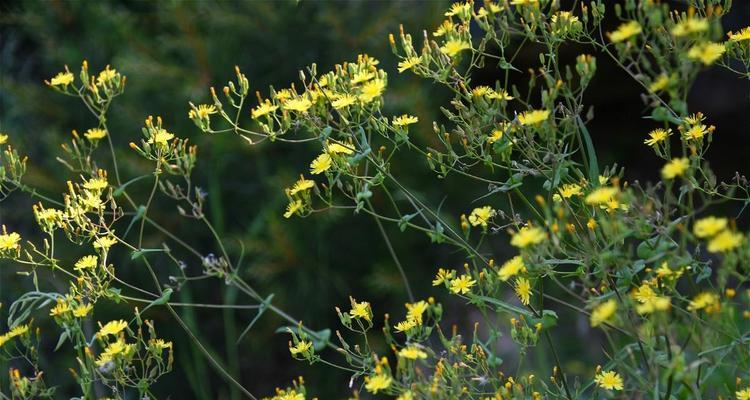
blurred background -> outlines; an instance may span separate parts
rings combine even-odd
[[[236,259],[244,251],[243,277],[263,295],[275,294],[274,303],[314,329],[340,328],[333,306],[348,309],[350,295],[371,301],[377,317],[389,312],[395,320],[403,317],[406,291],[372,218],[335,211],[289,222],[281,217],[286,201],[283,192],[315,154],[314,148],[280,143],[249,146],[233,135],[203,136],[187,117],[188,101],[209,103],[208,86],[220,88],[233,78],[235,64],[250,78],[251,90],[267,94],[269,85],[279,88],[297,80],[299,70],[315,61],[322,72],[365,52],[379,59],[390,77],[385,109],[390,115],[408,111],[421,119],[414,133],[422,144],[432,143],[431,121],[442,121],[438,107],[449,103],[451,95],[433,84],[397,71],[386,37],[402,23],[419,43],[422,29],[433,30],[442,20],[448,1],[127,1],[0,1],[0,131],[11,136],[13,145],[31,158],[27,181],[53,197],[63,192],[65,180],[76,179],[55,160],[61,144],[69,142],[72,129],[82,132],[97,123],[76,99],[55,94],[42,83],[68,65],[75,72],[84,58],[95,72],[109,64],[128,77],[125,95],[116,100],[109,115],[110,132],[119,150],[121,172],[132,177],[148,172],[126,144],[141,137],[140,129],[147,115],[162,116],[168,129],[199,145],[199,162],[194,181],[208,193],[207,213]],[[255,311],[181,309],[182,315],[210,351],[255,395],[264,396],[302,374],[313,394],[327,399],[347,396],[349,376],[319,365],[309,366],[291,359],[287,347],[288,335],[275,333],[285,322],[267,312],[240,342],[238,336],[255,315]],[[656,180],[661,163],[641,141],[653,124],[641,118],[645,110],[637,87],[603,57],[599,57],[599,71],[587,96],[596,116],[591,129],[603,163],[627,166],[627,179]],[[721,178],[748,171],[750,107],[748,82],[714,68],[701,75],[689,100],[691,111],[703,111],[717,128],[710,161]],[[148,313],[161,335],[175,341],[175,370],[155,387],[158,396],[185,399],[237,399],[241,397],[215,373],[166,311],[153,308]],[[424,235],[386,226],[418,299],[434,296],[447,307],[445,326],[455,323],[469,332],[476,315],[449,312],[461,306],[429,282],[438,267],[458,267],[463,259],[450,248],[434,245]],[[418,161],[402,156],[397,167],[409,171],[406,181],[435,206],[443,200],[446,216],[469,212],[467,204],[486,193],[486,188],[466,185],[459,177],[439,181]],[[63,398],[75,395],[67,368],[73,365],[72,355],[53,351],[57,335],[39,318],[43,333],[43,364],[48,385],[63,384],[56,393]],[[177,215],[173,202],[160,200],[151,216],[206,254],[217,251],[208,231]],[[171,298],[185,302],[248,304],[250,300],[217,280],[206,280],[185,286]],[[27,237],[38,237],[28,197],[17,192],[0,205],[0,222]],[[0,316],[5,319],[8,305],[31,286],[30,279],[19,275],[19,266],[0,264]],[[587,332],[585,319],[579,327],[571,324],[563,358],[585,360],[588,353],[596,363],[600,354],[575,335],[577,329]],[[148,282],[145,271],[124,253],[114,261],[119,275],[128,282]],[[738,1],[725,22],[728,31],[750,23],[750,4]],[[97,310],[94,319],[104,321],[132,312],[132,304],[112,304]],[[494,240],[489,248],[496,260],[505,260],[511,253],[504,240]],[[538,61],[536,53],[522,54],[516,67],[524,71]],[[49,289],[67,290],[55,275],[45,275],[43,284]],[[178,272],[166,260],[158,272],[163,283]],[[489,69],[477,73],[476,83],[493,83],[497,72]],[[62,259],[75,260],[86,251],[71,246],[61,252]],[[188,274],[200,274],[200,260],[185,258]],[[159,247],[164,238],[156,232],[147,238],[148,247]],[[147,196],[149,183],[130,188],[135,195]],[[571,47],[565,49],[571,60],[586,49]],[[0,383],[8,379],[2,371]]]

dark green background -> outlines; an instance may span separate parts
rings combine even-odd
[[[120,150],[121,170],[129,177],[147,173],[147,168],[126,146],[137,139],[145,116],[161,114],[168,129],[199,144],[199,163],[194,180],[208,192],[207,212],[236,258],[244,246],[243,276],[264,295],[275,293],[274,303],[316,329],[340,327],[332,307],[348,308],[348,295],[372,301],[377,316],[388,312],[396,319],[403,317],[406,296],[401,281],[372,219],[338,211],[289,221],[280,217],[286,202],[282,189],[292,183],[316,153],[315,147],[277,143],[251,147],[231,135],[203,136],[187,118],[188,102],[209,102],[207,87],[222,87],[233,75],[233,66],[238,64],[250,80],[251,90],[267,93],[269,84],[279,88],[297,80],[299,70],[316,61],[321,72],[364,51],[378,58],[390,77],[385,110],[391,114],[407,112],[418,115],[417,142],[431,143],[431,120],[441,121],[438,106],[448,104],[448,94],[431,83],[398,73],[386,38],[402,22],[420,44],[421,29],[431,30],[442,21],[446,1],[417,2],[213,1],[26,1],[0,3],[0,131],[10,135],[12,143],[31,158],[28,181],[52,196],[64,192],[64,180],[73,179],[54,158],[73,128],[82,133],[96,122],[76,100],[53,93],[43,83],[67,64],[76,71],[85,57],[94,71],[110,64],[129,77],[125,95],[117,100],[109,116],[111,134]],[[184,310],[183,317],[239,380],[259,397],[303,374],[314,394],[325,398],[345,396],[349,376],[318,365],[311,367],[290,359],[286,344],[289,336],[273,333],[283,322],[267,313],[237,346],[234,341],[255,313]],[[626,165],[629,179],[656,179],[661,164],[641,141],[652,125],[639,117],[646,110],[639,100],[638,87],[600,56],[598,74],[587,100],[596,107],[592,132],[604,163]],[[747,156],[750,146],[747,133],[750,89],[745,81],[713,69],[701,76],[691,96],[691,111],[703,111],[718,128],[710,160],[721,176],[748,170]],[[165,311],[153,309],[149,313],[161,334],[175,341],[176,369],[154,388],[162,398],[239,398],[212,370]],[[460,310],[441,289],[432,288],[429,280],[438,266],[458,267],[462,261],[450,248],[431,245],[424,235],[386,226],[418,297],[437,296],[450,310]],[[471,209],[470,201],[486,191],[454,176],[446,182],[434,178],[416,156],[405,155],[397,160],[396,171],[434,206],[444,200],[446,213],[456,216]],[[170,200],[158,200],[153,216],[205,253],[217,251],[206,231],[178,216]],[[45,322],[41,311],[38,320],[44,332],[44,368],[50,385],[70,381],[67,368],[74,365],[69,353],[50,351],[56,340],[54,327]],[[175,296],[180,301],[246,304],[250,301],[215,279],[186,287]],[[0,222],[30,238],[39,237],[31,215],[31,200],[16,193],[0,205]],[[0,264],[0,301],[7,307],[19,293],[30,289],[30,281],[17,275],[18,266]],[[146,285],[149,281],[139,263],[130,262],[126,253],[115,263],[121,278]],[[586,360],[572,323],[562,358]],[[96,311],[96,321],[130,314],[132,305],[107,305]],[[728,31],[749,24],[749,6],[740,6],[726,19]],[[446,324],[455,322],[470,328],[474,314],[460,311],[447,318]],[[494,258],[503,261],[510,253],[502,238],[491,242]],[[48,290],[66,291],[58,276],[45,275],[43,283]],[[176,272],[173,265],[155,258],[163,282]],[[534,66],[536,54],[524,52],[518,62],[521,70]],[[70,246],[60,255],[71,262],[87,251]],[[498,74],[489,68],[476,76],[477,84],[493,81]],[[184,254],[190,275],[200,274],[200,263]],[[163,238],[155,234],[147,237],[147,247],[158,247]],[[148,183],[131,187],[136,195],[147,196]],[[73,386],[61,386],[58,396],[75,396]],[[564,56],[571,58],[587,49],[568,47]]]

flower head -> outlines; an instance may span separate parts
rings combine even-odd
[[[313,349],[313,345],[311,341],[301,340],[296,345],[292,346],[290,345],[289,349],[291,354],[293,355],[297,355],[299,354],[304,355]]]
[[[97,334],[98,337],[103,337],[109,335],[116,335],[126,328],[129,324],[123,320],[115,320],[109,322],[101,327]]]
[[[728,230],[724,230],[708,242],[707,249],[709,252],[716,253],[722,253],[727,252],[741,245],[744,237],[742,233]]]
[[[401,127],[406,126],[417,123],[419,119],[417,117],[406,114],[400,116],[393,119],[393,125],[396,126]]]
[[[333,100],[331,104],[333,108],[337,110],[345,108],[350,106],[355,103],[357,99],[354,96],[347,94],[339,96],[336,100]]]
[[[476,284],[476,281],[472,279],[469,275],[465,274],[457,278],[452,280],[450,283],[450,291],[455,294],[466,294],[470,292],[472,287]]]
[[[301,177],[292,187],[289,191],[289,195],[294,195],[298,193],[307,191],[315,186],[315,182],[312,180],[308,180],[303,177]]]
[[[173,134],[162,128],[157,128],[148,141],[149,144],[154,144],[164,146],[166,146],[170,140],[174,139],[174,134]]]
[[[287,205],[285,213],[283,214],[284,218],[289,218],[293,215],[297,213],[300,209],[302,209],[303,204],[301,200],[296,200],[291,202]]]
[[[662,169],[661,174],[664,179],[670,180],[683,175],[689,168],[690,162],[688,158],[675,158],[666,163]]]
[[[364,301],[362,302],[357,302],[351,297],[351,310],[349,311],[349,315],[354,318],[360,318],[365,320],[372,323],[372,313],[371,308],[369,302]]]
[[[263,116],[273,112],[277,110],[278,106],[274,105],[266,98],[264,101],[251,111],[251,115],[253,119],[257,119]]]
[[[95,268],[98,264],[98,257],[94,255],[87,255],[77,261],[74,267],[74,269],[81,271],[82,270]]]
[[[326,153],[322,153],[315,159],[311,162],[310,166],[310,170],[312,174],[320,174],[328,170],[332,165],[332,160],[330,155]]]
[[[308,99],[300,97],[301,98],[296,98],[290,99],[283,103],[282,106],[283,109],[303,113],[307,111],[312,105],[312,102]]]
[[[611,42],[616,43],[622,42],[631,38],[641,33],[642,31],[641,25],[636,21],[627,21],[629,22],[622,23],[615,31],[607,33],[608,36]]]
[[[398,71],[399,73],[403,73],[404,71],[409,70],[416,66],[417,65],[421,63],[420,58],[414,57],[409,57],[398,63]]]
[[[527,126],[532,125],[536,125],[541,123],[547,120],[550,114],[550,110],[541,109],[543,110],[534,110],[523,112],[522,114],[518,115],[518,119],[521,125]]]
[[[74,81],[74,76],[71,72],[65,71],[67,72],[61,72],[51,79],[49,83],[52,86],[59,86],[66,87]]]
[[[480,225],[484,228],[486,228],[490,219],[495,215],[495,211],[493,210],[491,206],[482,206],[484,207],[475,208],[470,214],[468,219],[472,226],[480,226]]]
[[[649,132],[649,139],[644,140],[644,144],[652,147],[656,145],[661,142],[665,141],[672,133],[671,129],[665,129],[659,128]]]
[[[446,41],[444,45],[440,47],[440,51],[450,57],[455,57],[459,53],[464,50],[471,49],[471,44],[467,41],[459,39],[454,38]]]
[[[99,128],[92,128],[87,130],[84,134],[85,137],[89,140],[93,142],[99,140],[107,136],[107,131],[103,129]]]
[[[521,256],[515,256],[509,260],[504,263],[501,267],[498,272],[499,278],[503,281],[507,281],[511,277],[517,274],[526,270],[525,265]]]
[[[524,305],[529,305],[530,301],[531,291],[531,286],[529,281],[525,278],[518,278],[515,283],[514,289],[516,294],[520,300]]]
[[[604,389],[611,390],[616,390],[618,391],[623,390],[623,380],[621,376],[617,373],[613,371],[604,371],[596,375],[595,379],[596,385]]]
[[[20,235],[14,232],[8,233],[4,232],[3,234],[0,234],[0,251],[4,251],[15,250],[19,248],[19,243],[21,239]]]
[[[399,351],[398,355],[402,358],[414,360],[419,359],[423,359],[427,358],[427,353],[422,350],[416,346],[407,346]]]
[[[365,378],[365,386],[366,390],[376,395],[379,391],[385,390],[389,388],[392,382],[392,377],[384,373],[379,373]]]
[[[697,237],[701,238],[705,238],[712,237],[724,230],[727,226],[728,222],[727,218],[718,218],[714,216],[710,216],[697,220],[693,226],[693,232]]]
[[[511,245],[519,248],[523,248],[543,242],[547,237],[545,231],[537,227],[527,226],[522,228],[516,233],[512,236],[511,241]]]
[[[610,299],[600,304],[594,308],[591,314],[590,318],[590,322],[592,327],[596,327],[606,322],[608,322],[615,313],[617,309],[617,303],[615,299]]]
[[[724,45],[720,43],[707,42],[703,43],[698,43],[690,48],[687,54],[688,58],[702,62],[705,65],[711,65],[725,53],[726,49]]]
[[[734,42],[745,41],[750,40],[750,26],[744,28],[737,32],[728,32],[728,34],[729,40]],[[748,389],[749,394],[750,393],[750,389]]]

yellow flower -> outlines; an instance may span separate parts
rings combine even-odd
[[[374,73],[370,71],[363,71],[355,74],[351,80],[351,83],[354,85],[371,80],[375,77]]]
[[[417,65],[421,62],[420,58],[414,57],[409,57],[404,60],[398,63],[398,71],[399,73],[403,73],[404,71],[412,69],[413,67]]]
[[[492,90],[486,95],[487,98],[492,99],[509,101],[514,99],[507,91],[503,89],[499,89],[498,91]]]
[[[538,0],[513,0],[509,3],[512,5],[531,6],[532,6],[538,5]]]
[[[257,119],[263,116],[273,112],[277,110],[278,106],[274,105],[266,98],[264,101],[251,111],[251,115],[253,119]]]
[[[530,110],[518,115],[518,119],[521,125],[527,126],[530,125],[535,125],[543,122],[547,120],[549,116],[550,112],[549,110]]]
[[[709,133],[709,129],[705,125],[701,124],[696,124],[686,131],[684,132],[683,137],[688,140],[696,140],[700,139],[708,133]]]
[[[106,83],[108,83],[114,79],[115,79],[118,74],[116,70],[112,69],[108,66],[105,68],[106,69],[101,71],[97,77],[97,85],[102,85]]]
[[[582,193],[582,188],[580,185],[574,184],[565,184],[559,191],[560,196],[564,198],[570,198],[574,196],[580,196]]]
[[[648,301],[653,300],[658,295],[654,291],[652,287],[647,283],[642,285],[635,291],[634,296],[639,302],[644,303]]]
[[[365,320],[371,323],[371,310],[369,302],[364,301],[357,303],[352,297],[351,302],[352,307],[349,313],[350,316],[354,318],[360,318]]]
[[[471,45],[469,42],[459,39],[453,38],[446,41],[444,45],[440,47],[440,51],[450,57],[455,57],[459,53],[464,50],[471,49]]]
[[[61,316],[65,314],[70,311],[70,307],[68,303],[63,299],[58,299],[55,306],[50,311],[50,316]]]
[[[667,88],[670,82],[670,78],[665,74],[661,74],[649,85],[649,89],[650,91],[655,93],[663,90]]]
[[[351,95],[347,94],[339,97],[331,103],[334,109],[338,109],[337,110],[348,107],[355,103],[356,102],[356,98]]]
[[[392,379],[389,375],[382,373],[374,375],[370,376],[365,379],[366,383],[365,386],[366,390],[374,394],[378,394],[378,391],[385,390],[391,386]]]
[[[74,81],[74,75],[69,72],[60,72],[54,77],[50,80],[50,86],[61,86],[66,87]]]
[[[148,141],[149,144],[155,144],[165,146],[169,143],[168,142],[174,138],[174,134],[173,134],[162,128],[157,128],[156,130]]]
[[[339,143],[333,142],[328,142],[327,145],[327,152],[330,154],[341,154],[350,155],[354,153],[353,146],[352,144],[344,145]]]
[[[406,126],[417,123],[418,121],[418,117],[405,114],[400,116],[393,119],[393,125],[396,126],[403,127],[401,126]]]
[[[284,212],[283,217],[288,219],[289,218],[296,213],[302,208],[303,204],[301,200],[296,200],[292,202],[291,202],[287,205],[285,213]]]
[[[104,236],[97,238],[94,242],[93,247],[96,249],[104,249],[104,250],[108,249],[112,246],[117,243],[116,239],[110,236]]]
[[[117,341],[110,343],[104,351],[100,355],[99,359],[96,361],[97,365],[101,366],[110,362],[116,357],[121,356],[127,357],[133,349],[133,344],[126,344],[122,338]]]
[[[361,93],[359,96],[360,100],[365,103],[369,103],[382,94],[386,86],[385,82],[381,79],[375,79],[363,85],[361,89]]]
[[[661,171],[662,178],[669,180],[682,175],[689,169],[690,162],[688,158],[675,158],[665,164]]]
[[[708,30],[709,25],[707,20],[702,18],[686,18],[676,24],[672,29],[672,35],[676,37],[681,37],[690,35],[696,33],[702,32]]]
[[[83,318],[87,316],[89,312],[93,309],[93,305],[89,303],[89,304],[84,305],[80,305],[73,309],[73,313],[74,317],[79,318]]]
[[[657,311],[664,311],[668,310],[671,306],[671,301],[669,297],[659,296],[655,296],[648,299],[641,304],[636,306],[636,311],[640,314],[648,314],[653,313]]]
[[[702,62],[705,65],[710,65],[722,56],[726,50],[725,46],[720,43],[706,42],[704,43],[700,43],[695,45],[690,48],[687,54],[688,58]]]
[[[409,346],[400,350],[398,354],[400,357],[413,360],[420,359],[427,359],[427,353],[415,346]]]
[[[80,259],[75,263],[74,269],[77,270],[91,269],[96,267],[98,264],[98,257],[94,255],[87,255]]]
[[[423,320],[422,316],[423,316],[424,312],[428,309],[429,305],[426,301],[419,301],[417,302],[404,304],[407,309],[407,320],[411,320],[415,322],[416,325],[421,325]]]
[[[586,196],[585,203],[589,205],[601,205],[605,204],[609,202],[619,193],[619,189],[615,187],[601,187],[596,189]]]
[[[190,110],[188,114],[189,118],[208,119],[210,115],[217,113],[217,108],[213,105],[199,104],[195,110]]]
[[[397,323],[394,327],[397,332],[406,332],[413,328],[415,328],[417,325],[416,321],[408,319],[407,320]]]
[[[591,314],[590,319],[590,323],[592,327],[596,327],[606,322],[608,322],[615,313],[617,309],[617,303],[614,299],[610,299],[603,303],[602,303],[595,307]]]
[[[514,289],[516,294],[520,300],[524,305],[529,305],[530,301],[531,291],[531,286],[529,281],[525,278],[518,278],[515,285]]]
[[[446,16],[456,16],[469,15],[471,11],[471,4],[467,2],[468,3],[458,3],[458,2],[451,5],[450,9],[443,14]]]
[[[92,141],[96,141],[106,137],[107,133],[107,131],[103,129],[99,128],[92,128],[87,130],[84,134],[84,135],[88,140]]]
[[[507,281],[511,277],[517,274],[526,270],[525,265],[521,256],[515,256],[509,260],[504,263],[501,267],[498,272],[499,278],[503,281]]]
[[[283,109],[304,113],[312,106],[312,102],[308,99],[299,97],[301,98],[296,98],[288,100],[282,104]]]
[[[476,283],[476,281],[472,279],[468,274],[464,274],[450,282],[450,291],[455,294],[466,294],[471,291],[471,289]]]
[[[520,229],[517,233],[512,236],[511,241],[511,245],[519,248],[523,248],[543,242],[547,236],[545,232],[541,229],[537,227],[531,227],[527,226]]]
[[[619,391],[623,389],[623,380],[620,375],[613,371],[605,371],[596,375],[595,379],[596,385],[604,389],[613,390]]]
[[[8,135],[0,133],[0,145],[5,144],[9,138]]]
[[[722,231],[727,227],[728,221],[726,218],[718,218],[714,216],[709,216],[696,221],[693,227],[693,232],[697,237],[702,238],[712,237]]]
[[[456,271],[452,270],[447,270],[440,267],[435,278],[432,282],[432,286],[437,286],[446,282],[450,282],[455,276]]]
[[[706,309],[706,313],[711,313],[719,310],[720,306],[719,301],[720,300],[718,295],[714,293],[708,292],[702,292],[696,296],[689,302],[687,309],[690,311],[696,311],[702,309]]]
[[[30,325],[26,324],[27,325],[20,325],[13,328],[8,332],[0,336],[0,348],[9,341],[14,338],[25,334],[29,331]]]
[[[14,232],[9,233],[5,233],[0,235],[0,251],[16,250],[20,247],[19,244],[21,238],[19,234]]]
[[[98,337],[103,337],[109,335],[116,335],[125,329],[128,325],[127,321],[121,320],[115,320],[109,322],[101,327],[97,334]]]
[[[307,353],[311,350],[313,345],[311,341],[310,341],[303,340],[298,342],[295,346],[290,346],[289,348],[290,352],[292,355],[303,354]]]
[[[733,232],[729,230],[724,230],[708,242],[707,251],[714,253],[721,253],[729,251],[739,246],[742,242],[743,238],[743,234],[739,232]]]
[[[310,170],[312,174],[320,174],[328,170],[332,165],[332,159],[328,153],[321,154],[315,159],[311,162],[310,166]]]
[[[492,144],[501,139],[503,138],[504,132],[502,129],[494,129],[491,134],[487,139],[487,143]]]
[[[102,177],[96,177],[98,178],[93,178],[87,181],[83,185],[83,187],[88,190],[95,191],[100,191],[106,188],[108,185],[106,178]]]
[[[413,394],[410,390],[405,392],[404,392],[395,399],[397,400],[414,400],[414,396]]]
[[[649,132],[649,139],[644,140],[644,144],[652,147],[661,142],[666,140],[672,133],[671,129],[665,129],[659,128]]]
[[[750,400],[750,387],[737,391],[735,393],[737,400]],[[748,31],[748,28],[744,29]]]
[[[728,36],[730,41],[734,41],[734,42],[750,40],[750,27],[746,27],[735,33],[731,32],[732,31],[728,32]]]
[[[495,215],[495,211],[493,210],[491,206],[482,206],[484,207],[475,208],[471,213],[468,219],[472,226],[480,226],[480,225],[484,228],[486,228],[490,219]]]
[[[455,24],[449,19],[447,19],[441,24],[435,32],[433,32],[433,36],[438,37],[444,36],[446,34],[455,30]]]
[[[293,186],[289,191],[289,195],[294,195],[298,193],[303,192],[310,189],[315,186],[315,182],[311,180],[307,180],[303,177],[301,177]]]
[[[632,37],[641,33],[642,31],[641,25],[636,21],[630,21],[621,24],[616,30],[612,32],[608,32],[607,34],[611,42],[616,43],[624,41]]]

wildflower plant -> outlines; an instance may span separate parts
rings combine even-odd
[[[446,19],[433,32],[423,31],[419,46],[405,28],[388,38],[395,57],[389,67],[364,53],[323,73],[315,63],[300,73],[298,81],[284,88],[252,93],[248,78],[236,67],[234,80],[220,90],[210,88],[208,104],[189,104],[188,116],[205,135],[232,134],[248,145],[287,141],[311,148],[308,167],[283,192],[289,204],[278,213],[291,220],[331,210],[347,210],[373,219],[391,251],[409,297],[404,310],[385,312],[356,297],[334,309],[344,329],[315,331],[285,313],[240,276],[241,259],[233,259],[203,211],[207,197],[191,177],[198,149],[156,117],[146,118],[141,138],[129,145],[152,169],[148,175],[127,177],[118,169],[106,115],[112,100],[123,93],[126,78],[110,67],[91,77],[84,61],[78,80],[67,68],[47,83],[56,91],[80,99],[97,123],[63,147],[62,161],[73,175],[61,200],[42,196],[23,182],[26,160],[10,147],[3,154],[2,195],[18,190],[40,200],[33,210],[42,240],[25,240],[3,227],[0,253],[30,274],[36,286],[41,272],[57,271],[68,278],[68,293],[49,292],[37,287],[10,306],[9,332],[0,338],[0,347],[12,342],[17,352],[34,352],[30,325],[42,307],[59,328],[59,346],[69,342],[78,353],[74,375],[85,398],[99,382],[120,398],[130,389],[148,398],[151,384],[172,367],[172,344],[156,336],[153,323],[140,317],[151,307],[165,307],[226,381],[254,398],[200,343],[174,310],[169,296],[194,279],[216,276],[256,302],[259,312],[272,311],[288,322],[290,356],[300,361],[348,372],[353,396],[417,399],[733,398],[750,399],[750,288],[750,242],[736,224],[750,198],[747,179],[742,175],[718,178],[709,167],[711,142],[722,130],[688,104],[687,95],[697,76],[709,66],[723,67],[746,79],[750,76],[750,28],[724,34],[720,19],[732,8],[729,0],[691,0],[682,5],[646,0],[576,2],[570,10],[551,0],[492,0],[454,3],[445,13]],[[597,56],[612,60],[642,91],[651,130],[638,137],[664,163],[648,184],[628,180],[627,168],[599,165],[594,137],[588,127],[593,116],[585,95],[597,72]],[[382,225],[423,233],[430,242],[456,250],[463,258],[457,265],[437,268],[433,285],[443,297],[457,299],[480,318],[469,330],[444,324],[445,309],[435,297],[415,297],[408,282],[409,269],[426,267],[401,264]],[[442,109],[444,121],[425,121],[409,113],[387,114],[389,71],[416,76],[446,89],[453,97]],[[409,172],[396,155],[407,154],[442,180],[462,179],[478,198],[459,216],[444,212],[438,199],[426,199],[407,183]],[[157,194],[175,203],[179,214],[203,226],[215,239],[216,254],[203,254],[148,215]],[[574,321],[585,321],[587,334],[600,339],[599,363],[572,370],[558,339]],[[82,327],[101,301],[141,303],[131,318],[103,323],[93,336]],[[109,251],[126,251],[154,277],[150,289],[120,281]],[[18,397],[50,396],[33,356],[27,357],[35,373],[25,378],[10,370]],[[88,252],[75,260],[58,260],[54,244],[57,235],[79,245]],[[200,260],[201,269],[190,276],[171,248],[177,245]],[[302,378],[269,399],[305,399]],[[180,272],[168,282],[160,282],[153,268],[157,259]],[[160,248],[144,248],[143,235],[147,227],[165,234]],[[148,198],[136,200],[127,189],[141,179],[152,182]],[[525,73],[515,66],[520,51],[532,52],[538,62]],[[488,68],[495,72],[493,84],[474,84],[475,73]],[[588,51],[566,63],[560,52],[573,44]],[[426,124],[432,129],[429,138],[416,137],[416,127]],[[107,162],[96,161],[100,146],[110,148]],[[514,252],[507,256],[494,244],[504,240]],[[741,210],[736,216],[721,213],[729,205]]]

